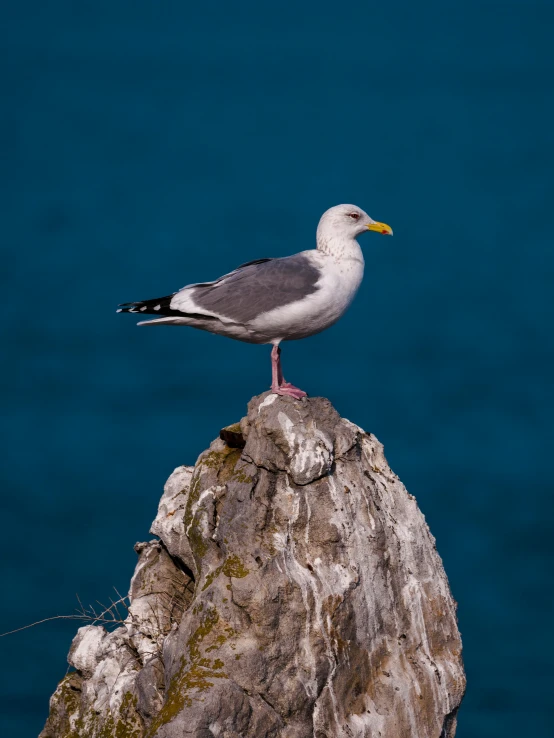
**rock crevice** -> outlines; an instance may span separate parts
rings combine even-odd
[[[79,629],[68,658],[74,670],[61,682],[51,700],[50,715],[40,738],[180,738],[187,735],[199,738],[453,738],[465,684],[455,606],[433,538],[416,503],[387,464],[378,439],[339,416],[325,398],[296,400],[267,393],[250,401],[246,418],[223,431],[193,467],[178,467],[167,481],[151,531],[159,540],[136,545],[139,560],[131,582],[129,615],[113,633],[96,624]]]

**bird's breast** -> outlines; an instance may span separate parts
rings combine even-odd
[[[364,270],[364,262],[357,259],[348,259],[327,267],[322,273],[320,288],[321,292],[327,303],[329,315],[336,320],[342,315],[352,302],[362,281]]]

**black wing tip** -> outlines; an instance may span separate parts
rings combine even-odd
[[[177,315],[179,316],[184,315],[179,311],[171,308],[171,302],[175,293],[163,297],[140,301],[123,303],[119,304],[116,312],[121,313],[130,313],[140,315],[154,315],[158,317],[165,317]]]
[[[140,312],[137,308],[141,308],[139,307],[145,304],[142,302],[130,302],[124,303],[119,304],[116,313]]]

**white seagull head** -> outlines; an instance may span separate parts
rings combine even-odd
[[[385,235],[393,235],[391,227],[384,223],[375,221],[364,211],[360,208],[351,204],[341,204],[331,208],[324,213],[321,218],[318,227],[318,236],[321,236],[324,240],[330,237],[355,238],[362,233],[368,230],[375,231]]]

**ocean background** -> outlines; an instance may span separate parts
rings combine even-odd
[[[192,463],[223,426],[240,419],[250,398],[269,388],[269,349],[185,329],[136,330],[134,317],[114,313],[118,302],[167,295],[189,282],[209,280],[253,258],[287,255],[313,246],[317,221],[325,208],[352,201],[394,228],[394,238],[363,236],[367,275],[348,315],[326,333],[282,347],[285,375],[312,395],[328,396],[340,413],[379,437],[392,467],[417,499],[437,540],[458,608],[469,687],[459,715],[458,738],[543,737],[552,730],[553,413],[554,138],[552,82],[554,77],[554,5],[546,0],[439,0],[343,3],[307,0],[301,3],[216,2],[24,0],[4,6],[2,35],[1,360],[1,632],[76,608],[76,592],[84,603],[108,600],[115,587],[126,592],[135,563],[134,542],[147,540],[164,482],[175,466]],[[66,671],[66,655],[79,623],[60,620],[0,639],[0,736],[35,738],[47,717],[49,697]]]

